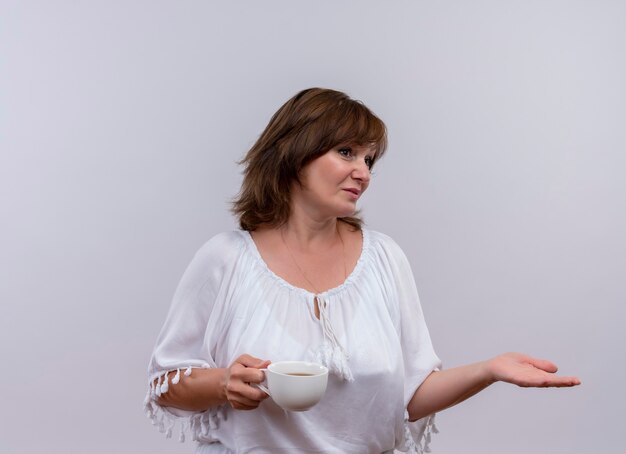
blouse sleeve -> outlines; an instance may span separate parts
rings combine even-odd
[[[158,399],[162,394],[167,393],[170,387],[178,384],[182,373],[187,376],[191,375],[194,368],[216,368],[214,347],[218,335],[212,327],[225,326],[220,322],[225,312],[220,296],[224,289],[224,276],[228,274],[229,258],[233,253],[232,237],[222,234],[208,241],[196,254],[184,273],[174,295],[167,317],[156,342],[148,367],[149,387],[144,403],[145,413],[152,421],[169,438],[176,423],[180,425],[180,441],[184,441],[187,431],[191,432],[193,439],[210,437],[211,429],[216,428],[223,414],[222,407],[211,408],[203,412],[182,410],[159,405]]]
[[[399,311],[400,327],[400,338],[405,372],[404,389],[405,429],[405,449],[409,452],[421,453],[430,451],[428,446],[430,441],[431,433],[437,432],[434,422],[434,415],[430,415],[414,422],[409,422],[407,407],[409,402],[418,388],[432,372],[441,368],[442,364],[434,350],[421,306],[413,274],[407,258],[402,250],[395,242],[391,242],[389,253],[392,255],[392,265]]]

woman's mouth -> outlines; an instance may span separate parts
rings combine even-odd
[[[351,196],[352,199],[355,200],[359,198],[361,192],[359,189],[355,188],[345,188],[344,191],[348,192]]]

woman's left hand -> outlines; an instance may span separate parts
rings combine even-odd
[[[421,418],[457,404],[474,395],[493,383],[500,381],[515,384],[522,387],[568,387],[575,386],[581,383],[577,377],[556,375],[557,366],[550,361],[533,358],[527,355],[519,353],[506,353],[489,360],[431,373],[417,389],[407,406],[410,422]]]
[[[487,361],[486,366],[493,382],[500,381],[515,384],[521,387],[569,387],[581,384],[581,381],[577,377],[571,376],[559,376],[555,374],[558,369],[555,364],[547,360],[533,358],[527,355],[519,353],[505,353]]]

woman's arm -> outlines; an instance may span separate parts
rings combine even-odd
[[[167,392],[162,394],[157,401],[159,405],[193,411],[203,411],[211,407],[220,405],[226,403],[225,390],[225,381],[227,368],[211,368],[209,369],[197,368],[193,370],[191,375],[187,376],[181,375],[180,381],[175,385],[170,382]]]
[[[489,360],[442,371],[431,373],[415,392],[407,407],[410,421],[414,421],[428,415],[455,405],[476,394],[495,382],[500,381],[511,383],[523,387],[568,387],[578,385],[582,382],[576,377],[563,377],[555,375],[558,367],[549,361],[537,359],[518,353],[507,353]]]
[[[251,410],[257,407],[268,396],[259,389],[250,385],[250,383],[261,383],[264,379],[264,374],[260,369],[266,367],[271,363],[245,354],[235,360],[229,368],[193,369],[192,375],[186,376],[182,375],[179,382],[175,385],[170,383],[167,392],[162,394],[158,399],[158,404],[165,406],[194,411],[204,411],[211,407],[221,405],[228,402],[235,409]]]

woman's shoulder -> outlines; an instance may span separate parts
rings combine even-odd
[[[216,264],[220,264],[231,263],[236,260],[245,245],[245,235],[248,233],[238,230],[220,232],[212,237],[199,248],[195,255],[195,260],[206,261],[210,261]]]
[[[366,238],[371,248],[375,249],[379,248],[380,249],[387,250],[395,252],[402,252],[401,248],[395,240],[387,234],[377,231],[364,228],[363,231],[364,238]]]
[[[245,236],[247,233],[240,230],[232,230],[221,232],[216,234],[210,238],[202,245],[201,249],[222,248],[226,247],[227,248],[244,244],[245,240]]]
[[[368,247],[367,249],[370,256],[376,261],[384,264],[391,269],[394,269],[399,266],[404,267],[408,265],[409,261],[405,252],[398,242],[390,236],[384,233],[371,230],[364,230],[364,238],[367,238]]]

